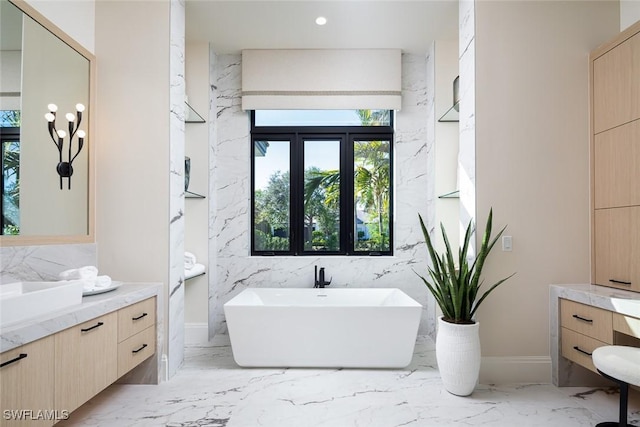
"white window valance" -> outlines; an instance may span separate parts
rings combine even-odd
[[[399,110],[401,106],[401,49],[356,49],[334,50],[317,49],[305,50],[291,49],[293,50],[242,50],[242,110],[304,109],[380,109]]]

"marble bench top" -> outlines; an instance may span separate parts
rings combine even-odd
[[[550,290],[552,295],[558,297],[586,304],[622,314],[640,318],[640,293],[616,289],[597,285],[585,284],[564,284],[560,285],[550,285]]]
[[[100,316],[117,310],[148,298],[159,295],[162,288],[161,283],[125,283],[116,290],[101,294],[83,297],[81,304],[56,312],[50,313],[44,316],[31,319],[4,327],[0,325],[0,353],[10,350],[53,334],[68,328]],[[160,304],[157,312],[161,310]]]

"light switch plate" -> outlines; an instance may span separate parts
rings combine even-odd
[[[505,251],[512,251],[512,236],[503,236],[502,239],[502,250]]]

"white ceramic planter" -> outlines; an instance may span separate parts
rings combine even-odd
[[[436,342],[436,355],[438,367],[445,389],[452,394],[460,396],[469,396],[473,391],[478,383],[481,357],[479,333],[479,323],[468,325],[455,324],[443,321],[440,316]]]

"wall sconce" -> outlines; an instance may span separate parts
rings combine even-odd
[[[82,114],[85,109],[84,104],[76,104],[76,115],[68,112],[65,117],[68,121],[68,133],[64,130],[57,130],[55,126],[56,114],[58,107],[54,104],[48,104],[49,112],[44,115],[48,123],[48,130],[51,137],[59,152],[59,161],[56,168],[60,181],[60,189],[63,190],[63,178],[68,178],[68,189],[71,189],[71,177],[73,173],[72,163],[79,154],[83,147],[86,134],[83,130],[78,130],[82,119]],[[69,136],[68,153],[67,161],[63,161],[63,153],[64,139]],[[78,144],[77,152],[72,156],[72,145],[73,137],[77,134],[78,138]]]

